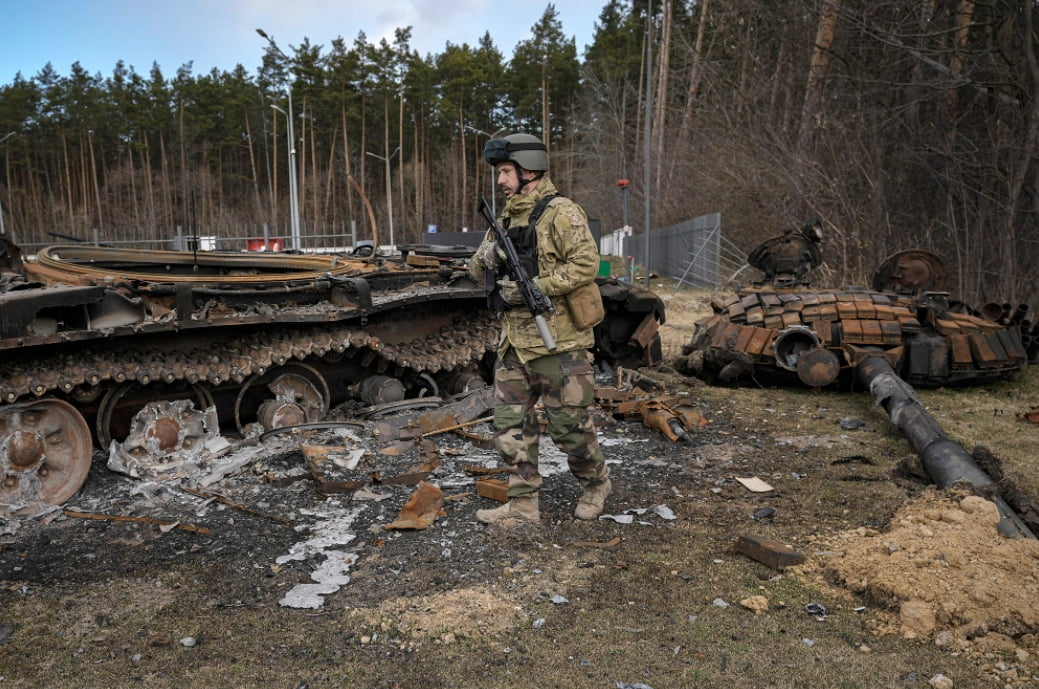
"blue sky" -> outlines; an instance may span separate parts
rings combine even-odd
[[[206,74],[213,68],[229,71],[240,62],[251,75],[257,72],[265,43],[255,30],[262,27],[286,52],[305,38],[327,50],[332,40],[340,35],[350,45],[362,30],[372,44],[384,38],[392,41],[395,28],[413,26],[411,46],[423,55],[441,52],[447,43],[475,45],[487,30],[507,59],[518,42],[530,38],[530,28],[542,17],[549,3],[475,0],[6,0],[0,10],[0,85],[12,83],[17,72],[29,80],[50,61],[57,73],[66,77],[77,60],[87,72],[108,77],[119,59],[146,77],[155,61],[169,79],[181,65],[191,62],[194,74]],[[567,0],[554,2],[565,34],[576,39],[578,55],[582,56],[606,0]]]

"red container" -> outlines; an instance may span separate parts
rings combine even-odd
[[[264,238],[251,238],[247,240],[247,251],[252,252],[259,252],[268,251],[279,252],[283,251],[283,239],[279,238],[272,238],[267,240],[266,247]]]

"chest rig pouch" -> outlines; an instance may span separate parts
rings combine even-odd
[[[509,224],[510,218],[505,218],[504,228],[514,247],[527,276],[532,279],[538,276],[537,236],[536,226],[538,221],[550,202],[561,195],[553,194],[540,199],[532,210],[530,214],[526,225],[511,227]],[[489,271],[485,275],[485,287],[493,286],[488,291],[488,304],[490,309],[497,312],[505,311],[514,308],[501,297],[497,282],[499,275],[494,271]]]

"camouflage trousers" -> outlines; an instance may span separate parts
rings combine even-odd
[[[510,498],[533,494],[540,488],[543,479],[537,469],[541,428],[535,405],[540,398],[548,423],[547,432],[558,448],[566,454],[570,471],[585,486],[595,485],[607,478],[608,474],[589,409],[594,400],[594,377],[590,353],[583,350],[543,356],[522,364],[511,349],[496,362],[494,422],[496,447],[511,470],[507,494]]]

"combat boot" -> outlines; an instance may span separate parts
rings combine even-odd
[[[477,510],[476,517],[478,521],[488,524],[499,523],[508,519],[514,519],[535,522],[540,520],[538,493],[514,497],[504,504],[496,508]]]
[[[612,490],[612,484],[607,474],[605,480],[593,485],[585,486],[583,493],[577,504],[574,514],[576,518],[583,520],[594,520],[603,512],[605,500]]]

